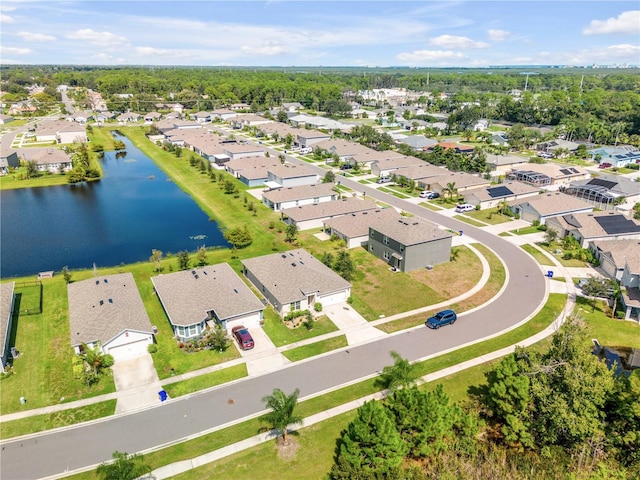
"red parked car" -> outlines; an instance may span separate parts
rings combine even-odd
[[[243,350],[248,350],[254,348],[254,341],[251,335],[248,330],[243,325],[232,327],[232,333],[233,337],[237,340],[239,347]]]
[[[599,164],[599,168],[604,169],[604,168],[608,168],[612,167],[612,164],[610,163],[605,163],[607,162]]]

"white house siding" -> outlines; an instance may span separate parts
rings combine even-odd
[[[319,219],[314,219],[295,223],[300,231],[313,229],[318,228],[322,228],[324,223],[322,222],[326,219],[323,218]],[[290,219],[288,223],[294,223]]]
[[[223,326],[229,333],[231,330],[234,326],[242,325],[248,328],[253,328],[261,326],[262,316],[262,312],[255,312],[253,313],[229,319],[225,322],[224,322]]]
[[[268,180],[277,182],[285,188],[290,187],[310,185],[315,185],[318,181],[318,175],[313,175],[300,177],[288,178],[282,178],[274,176],[269,174]]]
[[[127,330],[111,341],[101,347],[104,352],[113,356],[115,361],[122,360],[145,354],[147,351],[148,345],[153,343],[153,337],[149,334],[138,332],[129,331]]]
[[[330,293],[319,297],[318,300],[324,307],[347,301],[347,300],[350,295],[350,288],[342,291]]]
[[[59,132],[58,137],[60,144],[68,144],[72,143],[76,141],[83,142],[87,142],[87,138],[86,133],[82,132],[74,131],[76,132]]]

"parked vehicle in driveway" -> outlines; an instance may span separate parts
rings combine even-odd
[[[474,205],[468,204],[462,204],[457,206],[456,205],[455,212],[460,213],[468,212],[471,211],[475,210],[476,207]]]
[[[449,310],[444,310],[437,313],[433,316],[428,319],[425,323],[426,326],[432,329],[437,329],[443,326],[455,323],[457,319],[456,313],[452,310],[448,309]]]
[[[440,195],[439,193],[431,191],[422,191],[419,196],[422,198],[430,199],[434,199],[439,197]]]
[[[232,327],[232,334],[238,343],[239,347],[243,350],[248,350],[254,348],[254,341],[251,335],[247,329],[243,325]]]
[[[389,176],[383,176],[379,178],[378,177],[377,183],[379,184],[391,182],[391,177]]]
[[[340,170],[349,170],[353,168],[353,165],[349,163],[345,163],[341,165],[340,166]]]
[[[605,163],[600,163],[598,167],[599,168],[601,169],[613,167],[611,163],[603,162]]]

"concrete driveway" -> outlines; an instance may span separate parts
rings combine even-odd
[[[254,340],[255,347],[250,350],[243,350],[239,348],[236,339],[233,340],[234,346],[238,349],[246,364],[249,376],[265,373],[279,368],[291,362],[278,351],[276,347],[261,327],[249,328],[249,331]]]
[[[160,402],[158,393],[162,388],[154,366],[151,354],[146,354],[116,362],[112,367],[114,382],[118,393],[118,397],[115,414],[128,412],[151,406],[157,406]]]

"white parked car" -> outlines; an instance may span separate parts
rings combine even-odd
[[[457,205],[454,212],[461,213],[472,211],[476,209],[477,208],[473,205],[469,204],[460,204],[462,205]]]

